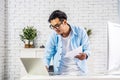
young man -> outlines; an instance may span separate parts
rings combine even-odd
[[[50,26],[50,28],[54,30],[53,31],[48,41],[47,42],[46,47],[45,54],[44,58],[45,64],[48,70],[50,63],[51,59],[53,59],[54,73],[54,74],[61,75],[86,75],[87,71],[86,60],[89,56],[90,55],[90,51],[88,37],[85,30],[82,28],[77,26],[73,26],[67,23],[67,17],[65,13],[59,10],[55,10],[50,16],[48,22],[49,20]],[[72,57],[68,56],[65,56],[67,55],[65,54],[70,55],[72,54],[67,54],[69,52],[81,46],[82,46],[82,52],[80,52],[76,55]]]

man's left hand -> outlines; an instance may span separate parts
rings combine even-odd
[[[80,53],[74,57],[77,58],[81,60],[82,60],[86,59],[87,55],[86,53]]]

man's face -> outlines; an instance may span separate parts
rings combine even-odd
[[[50,21],[51,26],[50,24],[50,27],[54,30],[55,30],[57,34],[62,34],[64,31],[64,21],[61,22],[59,19],[60,18],[56,18]]]

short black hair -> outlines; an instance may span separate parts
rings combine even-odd
[[[63,19],[67,20],[67,16],[65,12],[64,14],[64,12],[59,10],[54,10],[56,11],[53,11],[51,15],[49,17],[48,22],[50,22],[52,20],[56,18],[59,18],[60,21],[65,20]]]

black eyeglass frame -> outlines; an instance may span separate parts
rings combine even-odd
[[[62,20],[64,19],[60,20],[60,23],[55,25],[56,26],[50,25],[48,26],[52,29],[58,29],[61,25],[61,23],[62,25],[64,20]]]

